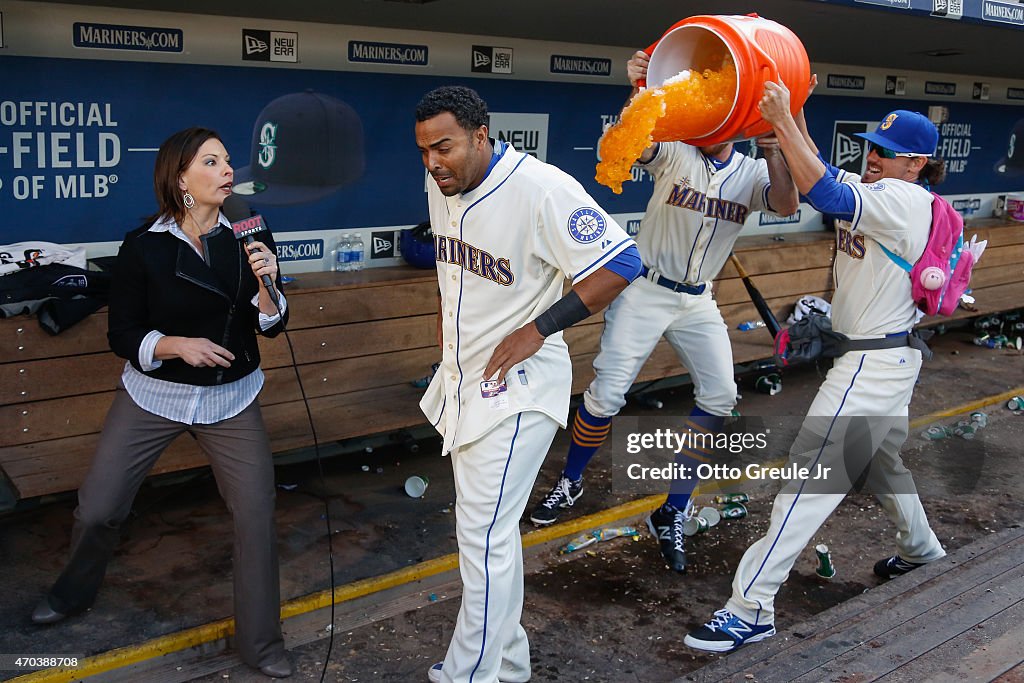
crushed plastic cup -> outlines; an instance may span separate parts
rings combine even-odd
[[[733,503],[747,503],[750,499],[748,494],[740,492],[735,492],[733,493],[728,493],[717,495],[713,498],[713,501],[718,504]]]
[[[740,519],[746,517],[748,513],[746,506],[742,503],[736,502],[731,503],[727,503],[720,508],[721,517],[724,519]]]
[[[929,427],[921,433],[922,437],[929,440],[939,440],[947,438],[951,433],[948,427],[938,425],[934,425]]]
[[[831,579],[835,577],[836,571],[832,561],[829,549],[826,545],[822,544],[815,545],[815,550],[818,560],[818,564],[815,572],[820,578],[827,579]]]
[[[709,527],[713,527],[718,524],[721,519],[721,514],[715,507],[705,506],[699,511],[698,516],[704,518],[708,523]]]
[[[405,492],[411,497],[416,498],[422,498],[429,484],[429,480],[427,477],[419,475],[412,475],[405,481],[404,488]]]
[[[697,534],[706,532],[711,526],[708,520],[700,515],[695,515],[685,519],[683,526],[683,533],[687,536],[693,536]]]
[[[953,428],[953,434],[967,440],[972,440],[979,428],[972,422],[965,420],[960,420]]]
[[[630,537],[635,538],[639,536],[639,531],[634,527],[626,526],[624,527],[612,527],[595,529],[585,534],[580,535],[572,540],[559,551],[563,554],[570,553],[585,548],[598,542],[620,537]]]
[[[986,413],[979,411],[970,413],[970,419],[971,423],[975,425],[977,429],[985,428],[988,423],[988,417]]]
[[[755,389],[760,393],[773,396],[781,392],[782,386],[781,377],[777,374],[773,373],[756,378]]]

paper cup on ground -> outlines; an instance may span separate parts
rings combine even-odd
[[[411,497],[415,498],[419,498],[423,496],[429,484],[429,480],[426,476],[412,475],[405,481],[404,488],[405,492]]]
[[[698,514],[702,517],[707,520],[710,527],[717,525],[721,519],[721,515],[718,509],[708,506],[702,508]]]

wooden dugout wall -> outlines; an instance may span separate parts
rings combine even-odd
[[[287,291],[291,313],[290,335],[321,443],[390,432],[425,424],[417,405],[422,392],[410,383],[425,374],[440,355],[435,346],[436,278],[434,272],[396,266],[351,273],[301,273]],[[124,363],[110,352],[106,339],[105,309],[58,336],[50,337],[27,315],[0,321],[0,475],[18,499],[77,489],[87,469]],[[832,232],[788,234],[782,242],[768,236],[742,237],[736,245],[737,255],[781,320],[797,298],[803,294],[830,295],[830,265],[834,248]],[[1024,224],[982,219],[966,232],[990,241],[972,281],[979,312],[956,311],[955,319],[1021,307],[1024,296]],[[260,341],[267,382],[260,399],[275,454],[313,445],[285,337]],[[758,315],[734,269],[728,263],[715,283],[715,294],[730,330],[736,364],[770,357],[772,340],[764,328],[742,333],[735,326]],[[599,345],[603,317],[596,315],[566,332],[574,369],[573,393],[581,393],[594,376],[591,365]],[[152,474],[184,470],[207,464],[193,439],[178,438],[159,460]],[[638,383],[681,374],[686,371],[663,339],[639,374]]]

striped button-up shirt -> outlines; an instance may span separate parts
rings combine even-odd
[[[212,424],[237,415],[255,400],[264,383],[264,376],[260,368],[240,379],[226,384],[213,386],[198,386],[157,379],[135,369],[130,363],[126,363],[122,376],[122,381],[128,393],[138,406],[151,413],[178,422],[189,424]],[[162,362],[154,357],[157,344],[164,335],[155,329],[147,334],[139,348],[139,366],[147,372],[160,367]],[[148,230],[152,232],[167,232],[184,241],[205,259],[204,254],[198,250],[173,219],[159,219]],[[275,324],[280,317],[277,313],[270,316],[259,312],[259,325],[264,330]],[[230,229],[230,223],[222,212],[213,230]],[[279,296],[282,313],[288,306],[282,292]],[[258,305],[258,295],[251,300],[254,306]]]

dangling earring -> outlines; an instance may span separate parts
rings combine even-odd
[[[196,202],[193,196],[192,196],[187,190],[183,196],[183,203],[186,209],[190,209],[194,208]]]

